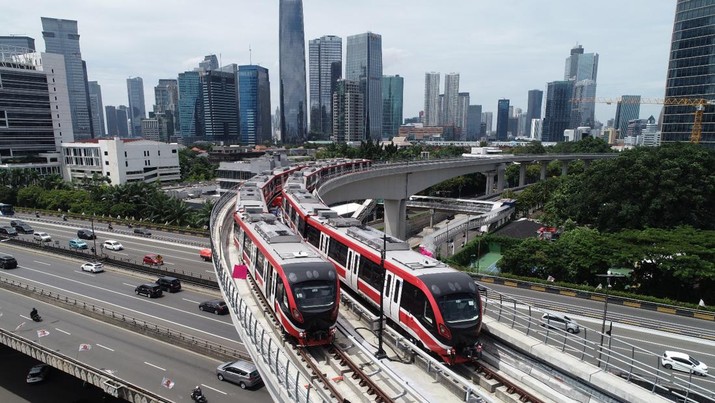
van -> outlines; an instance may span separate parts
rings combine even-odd
[[[565,315],[560,314],[556,313],[545,313],[542,317],[542,326],[544,326],[553,329],[564,330],[570,333],[574,334],[580,332],[580,327],[578,323],[572,319]]]
[[[225,380],[239,385],[243,389],[254,386],[261,382],[261,378],[256,366],[256,365],[251,362],[243,360],[238,360],[236,361],[227,362],[217,366],[217,378],[221,381]]]
[[[10,255],[0,254],[0,268],[5,269],[12,269],[16,268],[18,264],[16,260],[13,256]]]
[[[177,292],[181,290],[181,285],[180,280],[174,277],[168,276],[163,276],[156,280],[156,284],[160,286],[162,290],[172,293]]]

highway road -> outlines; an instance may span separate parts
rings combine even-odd
[[[710,375],[706,377],[692,376],[692,382],[708,391],[715,391],[715,340],[685,336],[662,330],[666,328],[675,330],[686,327],[711,332],[715,326],[713,322],[651,311],[613,304],[609,304],[606,330],[613,319],[612,344],[614,350],[628,356],[633,356],[636,360],[655,367],[659,367],[659,358],[665,350],[681,351],[689,354],[709,365]],[[577,335],[568,337],[585,337],[596,344],[600,343],[600,335],[604,306],[603,302],[582,299],[499,285],[489,284],[487,288],[509,296],[539,308],[539,312],[532,310],[532,318],[538,322],[544,311],[565,313],[585,328]],[[691,376],[687,373],[667,370],[662,368],[665,374],[679,379],[690,380]],[[568,343],[571,354],[581,355],[576,343]],[[544,328],[538,328],[539,335],[544,339]],[[521,312],[527,312],[524,306],[520,306]],[[637,325],[645,321],[648,326]],[[636,346],[635,350],[624,343]],[[552,332],[551,337],[558,337]],[[606,337],[604,344],[609,343]],[[492,292],[491,298],[495,298]]]

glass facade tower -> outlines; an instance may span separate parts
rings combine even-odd
[[[533,119],[540,119],[541,115],[543,96],[543,91],[536,89],[528,91],[528,100],[526,122],[526,134],[531,133],[531,124]]]
[[[52,18],[41,17],[46,52],[64,55],[71,115],[74,135],[76,140],[92,138],[92,127],[90,111],[87,76],[81,56],[77,21]]]
[[[271,116],[270,93],[269,72],[266,68],[255,65],[243,65],[238,67],[239,89],[240,129],[241,144],[250,145],[257,145],[271,140]]]
[[[127,84],[128,98],[130,114],[129,118],[131,123],[131,135],[134,137],[141,137],[142,135],[141,120],[146,118],[146,112],[145,105],[143,81],[141,77],[127,78]]]
[[[616,114],[614,122],[614,126],[618,130],[619,138],[625,138],[627,131],[629,121],[639,119],[641,97],[637,95],[623,95],[620,101],[618,101],[616,109]]]
[[[715,0],[678,0],[676,8],[667,76],[665,98],[682,98],[715,100],[715,64],[713,64],[713,47],[715,47]],[[695,106],[664,106],[662,125],[662,143],[689,141],[693,127]],[[715,105],[706,105],[703,115],[702,124],[701,144],[710,148],[715,148]]]
[[[309,42],[310,109],[310,122],[311,132],[319,134],[321,138],[325,138],[332,133],[332,119],[331,115],[332,103],[332,92],[340,76],[334,77],[333,73],[336,64],[341,71],[342,63],[342,38],[330,35],[314,39]]]
[[[382,62],[382,43],[380,34],[368,32],[367,33],[350,36],[347,39],[346,72],[346,79],[359,83],[363,96],[364,113],[363,111],[364,129],[363,139],[381,140],[382,136],[382,77],[383,73]]]
[[[546,104],[542,129],[542,142],[559,142],[564,141],[564,130],[569,129],[572,106],[571,103],[573,93],[574,81],[558,81],[547,83],[547,89]]]
[[[510,101],[507,99],[501,99],[498,101],[497,120],[497,126],[496,130],[497,134],[496,139],[498,141],[507,141],[508,137],[507,135],[510,115],[509,112],[509,105]]]
[[[180,131],[181,135],[190,137],[197,135],[196,127],[197,107],[197,100],[200,94],[201,84],[198,71],[187,71],[178,75],[179,103],[179,115]]]
[[[302,0],[280,0],[279,9],[279,72],[281,127],[281,135],[283,143],[290,144],[298,144],[304,142],[307,137],[307,118],[305,48],[303,10]]]
[[[90,102],[90,110],[93,122],[92,129],[93,127],[93,137],[95,138],[104,136],[106,134],[105,130],[104,113],[102,98],[101,87],[97,81],[89,81],[88,83]]]
[[[399,128],[402,124],[403,116],[403,101],[404,79],[398,75],[393,76],[383,76],[382,85],[383,117],[383,122],[382,135],[388,137],[393,137],[398,135]]]

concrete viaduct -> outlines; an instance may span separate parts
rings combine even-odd
[[[418,161],[405,163],[374,165],[370,170],[342,176],[328,181],[319,188],[318,192],[323,201],[329,205],[347,201],[369,199],[384,199],[386,233],[403,240],[406,235],[405,219],[406,215],[406,203],[409,198],[420,191],[454,177],[479,172],[486,176],[486,194],[491,194],[496,184],[497,193],[504,190],[506,165],[513,163],[520,163],[519,187],[526,185],[526,167],[530,164],[541,164],[541,180],[546,179],[547,165],[552,161],[561,161],[562,175],[567,175],[569,163],[576,160],[583,160],[587,166],[592,160],[615,158],[619,154],[542,154],[538,155],[505,155],[485,157],[465,157],[453,159]]]

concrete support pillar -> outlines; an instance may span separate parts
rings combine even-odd
[[[519,176],[519,187],[522,187],[526,185],[526,172],[527,166],[525,163],[521,163],[520,167]]]
[[[562,160],[561,163],[561,175],[564,176],[568,174],[568,168],[570,161],[566,160]]]
[[[540,181],[541,180],[545,180],[547,176],[547,173],[548,161],[541,161]]]
[[[402,240],[406,239],[406,199],[392,200],[384,199],[384,213],[385,231],[387,234]]]
[[[502,192],[505,188],[505,177],[506,165],[501,163],[498,167],[497,172],[497,192]]]
[[[489,171],[484,173],[486,177],[486,184],[485,195],[490,195],[493,193],[495,177],[496,177],[496,171]]]

